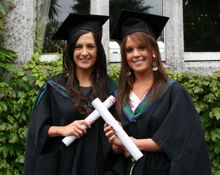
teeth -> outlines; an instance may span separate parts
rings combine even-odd
[[[136,65],[141,65],[142,64],[144,60],[142,59],[138,59],[140,60],[133,60],[133,63]]]
[[[143,59],[137,59],[133,60],[133,62],[139,61],[143,61]]]
[[[80,61],[88,61],[90,59],[88,58],[80,58]]]
[[[142,58],[141,60],[136,60],[132,61],[135,63],[138,62],[143,62]]]

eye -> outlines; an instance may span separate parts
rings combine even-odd
[[[92,49],[96,48],[96,45],[94,44],[88,44],[87,47],[88,49]]]
[[[81,49],[82,47],[82,45],[78,44],[76,44],[74,48],[75,49]]]
[[[127,47],[125,51],[127,52],[125,53],[131,53],[133,50],[133,48],[129,47],[128,48]]]
[[[138,49],[142,51],[145,50],[146,47],[142,45],[141,46],[140,45]]]

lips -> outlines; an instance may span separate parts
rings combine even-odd
[[[80,58],[79,60],[84,63],[85,63],[91,60],[91,58]]]
[[[144,61],[144,59],[139,59],[137,60],[133,60],[132,62],[136,65],[141,65]]]

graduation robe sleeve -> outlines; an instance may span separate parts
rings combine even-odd
[[[68,94],[65,86],[66,82],[64,76],[58,74],[54,79],[48,80],[40,91],[37,97],[36,103],[33,110],[30,121],[25,152],[24,175],[40,175],[44,174],[49,175],[66,175],[70,174],[83,175],[103,175],[105,167],[105,160],[110,150],[111,146],[105,136],[103,130],[104,122],[101,117],[95,122],[92,125],[84,136],[77,140],[67,147],[62,142],[63,137],[48,137],[48,130],[50,126],[65,126],[75,120],[81,120],[88,116],[79,113],[74,106],[72,99]],[[109,93],[113,92],[115,86],[110,89]],[[88,101],[87,107],[93,107]],[[111,81],[110,84],[112,86]]]
[[[50,94],[49,96],[50,91],[47,90],[49,85],[46,83],[42,88],[39,93],[37,98],[36,103],[32,112],[31,121],[30,119],[29,129],[28,133],[26,146],[25,159],[24,174],[27,175],[33,174],[34,171],[35,173],[35,169],[39,155],[41,154],[44,146],[46,142],[48,133],[49,125],[50,122],[51,124],[50,118],[51,114],[50,113],[50,106],[49,102]]]
[[[162,97],[153,104],[146,110],[144,108],[136,120],[132,122],[128,121],[126,115],[122,116],[123,120],[121,120],[124,128],[128,135],[138,139],[143,139],[152,138],[160,147],[162,151],[156,152],[141,151],[144,156],[136,162],[132,162],[130,158],[125,158],[123,154],[116,154],[112,166],[112,171],[114,175],[129,175],[130,173],[133,175],[203,175],[211,175],[211,171],[208,153],[199,116],[194,106],[191,98],[187,91],[177,82],[173,82],[169,87]],[[136,110],[137,111],[141,109],[141,103]]]
[[[171,161],[170,170],[170,175],[211,175],[207,147],[204,138],[203,131],[200,120],[200,117],[197,112],[192,101],[191,97],[188,93],[179,83],[175,83],[170,89],[170,93],[168,93],[169,96],[163,98],[169,98],[169,110],[166,116],[155,133],[152,138],[161,148],[168,156]]]

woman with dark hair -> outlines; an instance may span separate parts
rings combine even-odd
[[[92,85],[94,96],[99,97],[103,100],[108,97],[107,91],[108,87],[108,81],[106,63],[106,58],[103,46],[100,39],[99,39],[97,35],[88,30],[80,30],[79,32],[75,33],[72,39],[72,42],[68,44],[66,51],[64,54],[63,65],[66,72],[68,76],[67,83],[67,89],[69,93],[72,97],[77,96],[75,100],[75,105],[78,110],[83,110],[81,102],[84,98],[82,94],[78,91],[79,89],[80,83],[75,83],[79,81],[77,76],[78,70],[81,72],[80,62],[81,60],[77,61],[77,57],[76,52],[81,52],[81,48],[79,48],[83,46],[79,46],[77,42],[81,35],[89,36],[94,38],[94,44],[96,43],[96,47],[95,45],[89,45],[89,50],[96,50],[95,56],[96,55],[97,55],[96,59],[92,60],[94,63],[90,69],[90,73],[86,67],[85,72],[88,76],[89,81],[91,81],[89,85],[89,87]],[[83,85],[81,81],[81,87],[86,86],[88,85]],[[92,48],[95,47],[99,49]],[[74,50],[72,49],[75,48]],[[75,54],[76,56],[73,55]]]
[[[67,40],[67,47],[64,53],[63,62],[64,72],[49,79],[41,89],[38,96],[32,113],[27,140],[25,158],[24,175],[40,175],[44,174],[49,175],[103,175],[105,167],[105,159],[110,149],[110,145],[104,134],[103,129],[104,122],[100,118],[92,124],[84,119],[94,110],[91,104],[92,100],[97,97],[103,101],[114,91],[115,85],[107,76],[106,59],[105,53],[101,43],[102,33],[102,26],[109,17],[97,15],[70,14],[63,23],[54,35],[53,39]],[[78,138],[68,146],[64,145],[62,139],[66,136],[72,135]]]
[[[130,154],[121,143],[114,131],[109,125],[105,124],[104,131],[109,140],[112,145],[113,154],[112,163],[112,174],[117,175],[211,175],[208,153],[199,116],[195,108],[189,93],[177,82],[168,78],[164,70],[157,43],[157,39],[168,20],[168,17],[147,14],[124,10],[121,14],[112,36],[112,38],[121,41],[121,51],[122,63],[118,89],[116,96],[116,108],[119,115],[119,120],[124,129],[136,145],[143,153],[143,157],[136,161],[132,158]]]

